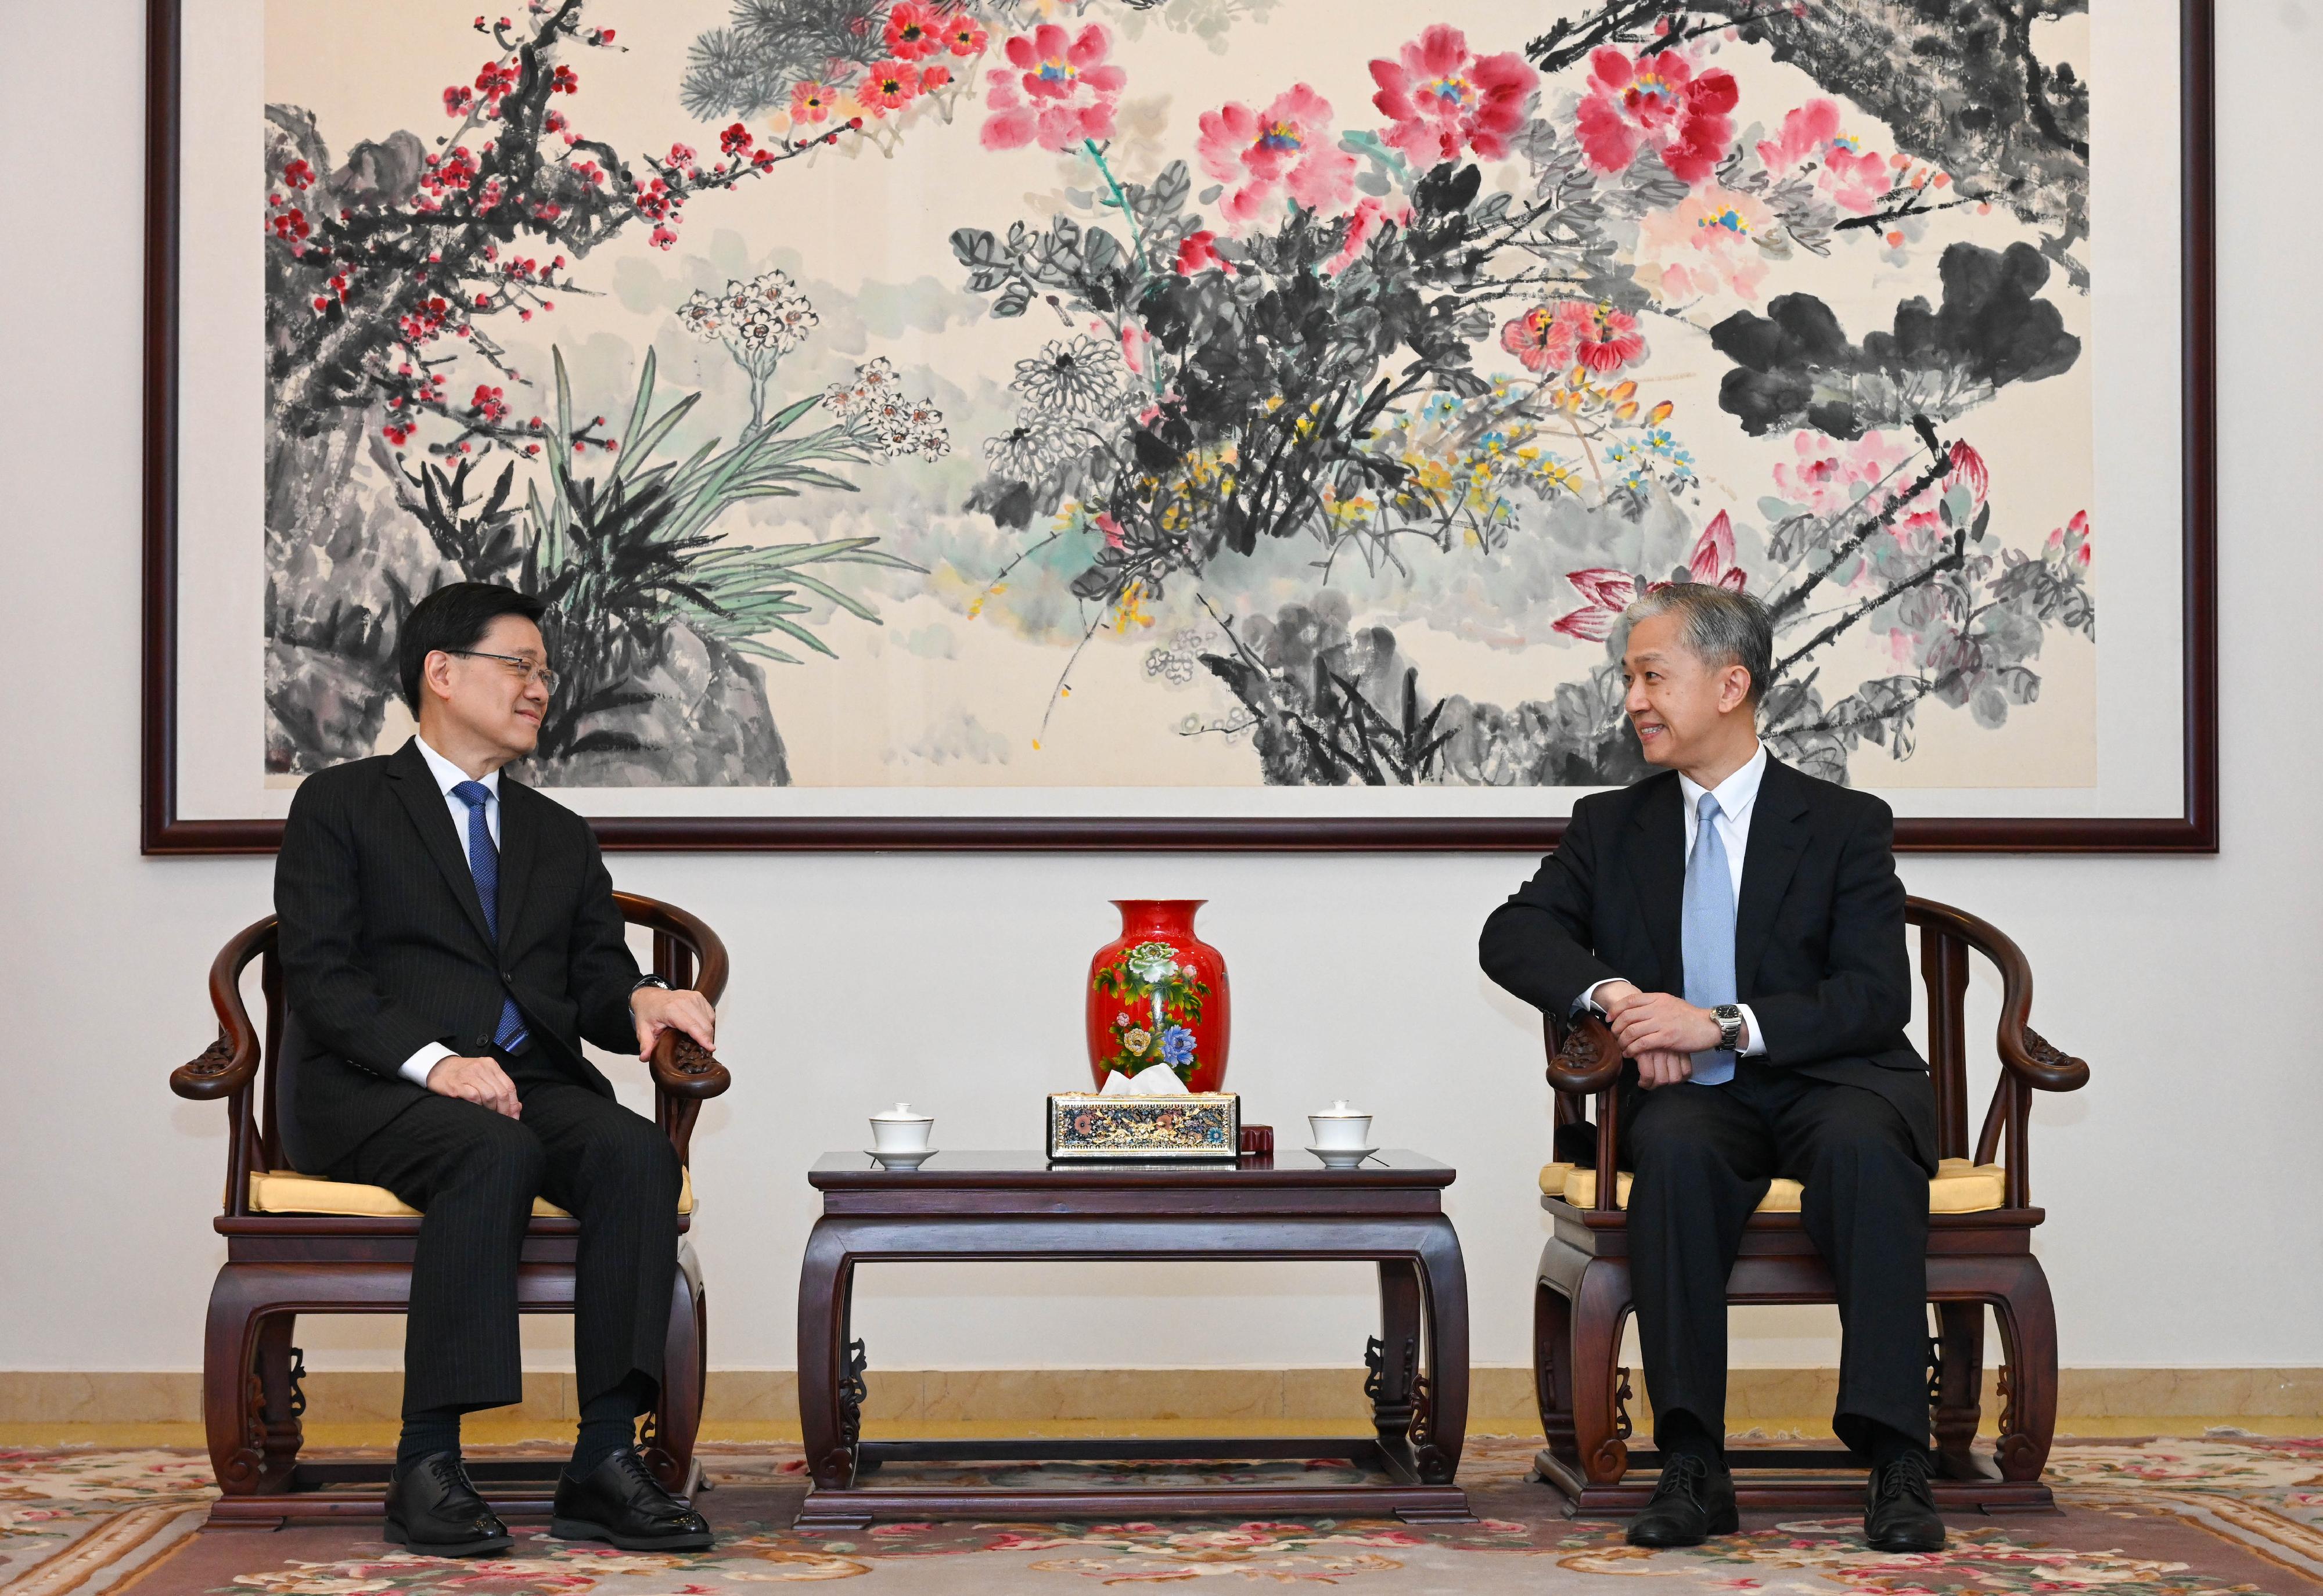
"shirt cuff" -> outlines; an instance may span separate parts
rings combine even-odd
[[[430,1071],[443,1059],[453,1056],[452,1050],[439,1042],[427,1042],[418,1049],[399,1067],[399,1073],[405,1078],[423,1087],[427,1087]]]
[[[1601,1019],[1606,1017],[1604,1012],[1594,1001],[1594,994],[1602,986],[1622,978],[1621,977],[1607,977],[1593,984],[1583,991],[1576,1000],[1571,1012],[1575,1016],[1586,1012]]]
[[[1761,1029],[1749,1004],[1737,1004],[1746,1027],[1749,1041],[1737,1052],[1737,1057],[1758,1057],[1766,1054],[1767,1047]]]

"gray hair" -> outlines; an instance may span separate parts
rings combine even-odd
[[[1636,600],[1623,614],[1627,627],[1651,617],[1671,614],[1683,618],[1682,635],[1690,652],[1712,667],[1739,664],[1748,671],[1750,680],[1748,701],[1755,708],[1762,699],[1772,674],[1772,622],[1766,605],[1757,598],[1704,582],[1679,582],[1652,590]]]

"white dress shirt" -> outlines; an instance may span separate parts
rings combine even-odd
[[[1714,792],[1720,811],[1714,821],[1726,855],[1733,897],[1738,908],[1751,818],[1769,755],[1761,743],[1749,760],[1714,789],[1707,789],[1681,773],[1679,778],[1683,801],[1685,859],[1691,860],[1700,825],[1698,805],[1704,792]],[[1746,1041],[1737,1051],[1740,1057],[1761,1056],[1767,1051],[1764,1039],[1749,1004],[1739,1004],[1746,1032]],[[1580,1005],[1594,1008],[1594,994],[1606,981],[1593,984],[1581,995]]]
[[[414,741],[443,793],[464,857],[467,857],[471,809],[466,800],[454,794],[452,788],[471,780],[479,780],[491,795],[484,807],[485,822],[497,849],[500,837],[500,773],[496,770],[480,778],[472,777],[429,746],[423,738],[415,736]],[[444,1058],[454,1056],[452,1050],[441,1042],[426,1042],[399,1068],[400,1076],[425,1087],[433,1067]]]

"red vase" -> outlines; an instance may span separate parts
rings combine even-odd
[[[1115,900],[1124,920],[1121,936],[1097,952],[1091,961],[1086,1027],[1093,1076],[1099,1088],[1114,1069],[1133,1076],[1155,1063],[1168,1064],[1192,1092],[1222,1090],[1229,1042],[1231,1001],[1223,956],[1194,935],[1193,918],[1206,900]]]

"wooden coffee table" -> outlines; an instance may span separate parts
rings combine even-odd
[[[1412,1151],[1382,1151],[1354,1169],[1329,1169],[1307,1152],[1246,1158],[1236,1164],[1050,1165],[1040,1152],[942,1152],[914,1171],[884,1169],[865,1154],[825,1154],[808,1175],[825,1204],[806,1246],[799,1292],[798,1383],[811,1490],[796,1524],[804,1528],[858,1528],[880,1518],[1204,1515],[1394,1515],[1409,1521],[1469,1519],[1467,1496],[1454,1481],[1464,1436],[1469,1380],[1467,1307],[1463,1255],[1440,1199],[1457,1171]],[[1375,1438],[868,1441],[859,1438],[867,1354],[849,1329],[854,1270],[863,1262],[966,1259],[1062,1261],[1365,1260],[1378,1266],[1383,1330],[1365,1352]],[[1370,1485],[1227,1484],[1075,1491],[864,1484],[864,1477],[888,1462],[1265,1460],[1345,1458],[1386,1478]]]

